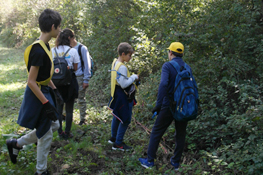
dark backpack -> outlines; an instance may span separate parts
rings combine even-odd
[[[84,71],[84,69],[85,67],[81,52],[81,47],[84,45],[80,44],[78,48],[78,52],[80,57],[81,64],[82,68],[81,66],[83,73]],[[91,71],[90,69],[91,73],[91,78],[94,74],[94,63],[93,59],[90,55],[89,53],[89,58],[86,59],[90,59],[91,67]]]
[[[68,49],[62,57],[59,57],[57,51],[55,47],[55,53],[56,55],[53,60],[54,66],[54,73],[52,77],[52,80],[55,86],[62,86],[69,85],[71,83],[72,75],[71,70],[66,66],[68,66],[68,62],[65,59],[66,54],[68,53],[71,48]]]
[[[177,72],[177,76],[176,76],[173,94],[173,99],[170,99],[170,109],[176,121],[187,121],[192,120],[196,118],[198,114],[198,109],[199,101],[198,90],[196,82],[191,72],[191,68],[185,63],[185,65],[180,67],[178,63],[175,61],[170,61],[170,62],[176,70]]]

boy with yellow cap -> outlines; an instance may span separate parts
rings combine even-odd
[[[170,104],[169,98],[170,99],[172,98],[176,76],[178,74],[176,70],[170,62],[165,62],[162,67],[161,79],[158,91],[158,95],[156,105],[152,111],[153,113],[157,112],[158,116],[153,127],[150,138],[150,142],[148,147],[147,158],[139,158],[141,165],[146,168],[152,168],[154,165],[154,159],[156,158],[156,154],[160,140],[167,129],[173,121],[175,121],[176,135],[175,137],[176,141],[176,147],[174,151],[174,155],[170,160],[172,166],[178,171],[180,161],[182,154],[185,142],[186,130],[187,122],[176,121],[173,117],[171,112],[169,108]],[[180,67],[185,65],[185,63],[182,59],[184,51],[184,47],[182,43],[178,42],[174,42],[169,45],[168,51],[168,55],[169,61],[175,61]]]

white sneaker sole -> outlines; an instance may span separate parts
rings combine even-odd
[[[115,150],[126,151],[123,149],[112,147],[112,150]]]
[[[152,167],[149,167],[145,165],[142,164],[140,165],[147,169],[152,169]]]
[[[108,143],[112,144],[116,143],[111,141],[111,140],[108,140]]]

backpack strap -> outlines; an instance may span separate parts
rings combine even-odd
[[[185,63],[185,66],[184,67],[190,70],[191,70],[191,69],[189,65]]]
[[[79,54],[81,60],[82,60],[82,56],[81,52],[82,44],[79,44],[78,50],[78,54]]]
[[[185,65],[180,67],[180,66],[176,61],[172,60],[168,63],[172,64],[172,65],[175,69],[177,72],[177,76],[183,69],[181,68],[184,68],[185,70],[186,66],[188,66],[185,62]],[[179,84],[174,88],[172,95],[173,93],[174,95],[176,88],[177,90],[177,88]]]
[[[71,48],[69,48],[64,54],[62,57],[65,58],[66,54],[68,53]]]
[[[117,59],[115,58],[112,64],[112,70],[117,70],[115,71],[111,71],[111,95],[112,99],[114,97],[115,87],[117,83],[116,76],[117,78],[117,72],[120,66],[123,65],[127,68],[127,77],[130,77],[130,73],[126,65],[121,62],[118,62],[115,66],[115,64],[117,61]]]
[[[181,72],[181,68],[177,62],[172,60],[168,62],[171,64],[172,64],[172,66],[176,69],[177,73]],[[185,62],[185,64],[186,64],[186,63]]]
[[[58,56],[57,50],[58,49],[54,48],[56,56],[57,58]]]
[[[32,48],[34,44],[40,44],[40,45],[46,53],[48,56],[51,62],[51,64],[50,77],[45,80],[37,82],[38,87],[41,88],[41,85],[46,85],[44,86],[48,85],[48,84],[51,79],[54,72],[54,66],[53,62],[52,55],[51,51],[47,48],[46,44],[41,40],[36,40],[35,42],[27,47],[24,53],[24,59],[27,69],[26,69],[28,74],[29,74],[28,69],[29,56]]]
[[[82,58],[81,49],[83,45],[81,44],[79,44],[78,51],[79,57],[80,55],[81,67],[82,71],[83,71],[85,67],[84,62]]]
[[[118,62],[115,66],[115,64],[117,61],[116,57],[112,63],[112,65],[111,70],[117,70],[115,71],[111,71],[111,98],[112,97],[110,102],[109,103],[109,107],[114,99],[115,88],[117,83],[117,72],[120,66],[123,65],[127,68],[127,77],[130,77],[130,73],[126,65],[121,62]]]

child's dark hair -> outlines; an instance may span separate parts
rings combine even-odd
[[[73,31],[67,28],[63,30],[59,33],[59,34],[57,38],[55,43],[56,47],[60,46],[61,45],[65,45],[70,46],[70,42],[69,38],[74,38],[75,36],[75,35]]]
[[[128,53],[133,53],[134,51],[134,50],[130,44],[126,42],[121,42],[123,43],[120,43],[117,50],[118,50],[118,54],[121,55],[122,55],[123,51],[124,52],[126,56]]]
[[[60,24],[62,20],[62,19],[59,13],[56,11],[49,9],[45,9],[40,15],[38,21],[39,21],[39,25],[41,32],[45,32],[47,33],[51,31],[52,27],[53,23],[56,30],[57,28]]]
[[[183,57],[183,54],[171,51],[173,55],[179,57]]]

